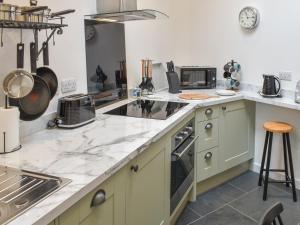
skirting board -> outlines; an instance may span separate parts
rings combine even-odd
[[[276,173],[272,172],[274,173],[270,173],[270,178],[277,180],[285,180],[285,175],[281,173]],[[262,166],[258,163],[252,163],[251,167],[250,169],[255,172],[259,173],[260,171],[260,166]],[[296,188],[300,190],[300,181],[299,179],[295,179],[296,187]]]

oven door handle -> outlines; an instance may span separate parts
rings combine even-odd
[[[185,150],[180,153],[172,153],[172,155],[179,157],[177,158],[182,158],[182,157],[189,149],[196,141],[199,137],[200,136],[196,136],[192,137],[193,139],[189,145],[184,149]]]

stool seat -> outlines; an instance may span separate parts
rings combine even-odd
[[[264,123],[264,126],[263,126],[265,130],[270,132],[277,133],[291,133],[293,131],[294,127],[291,125],[287,123],[281,122],[275,122],[271,121],[273,122],[268,122]]]

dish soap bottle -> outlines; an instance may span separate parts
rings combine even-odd
[[[300,104],[300,82],[299,80],[296,87],[295,98],[295,102]]]

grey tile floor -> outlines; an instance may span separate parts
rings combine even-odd
[[[197,197],[197,201],[189,204],[185,209],[176,224],[177,225],[257,225],[260,219],[264,215],[265,211],[278,202],[282,202],[284,206],[283,220],[285,225],[300,225],[300,202],[294,203],[292,197],[291,190],[282,184],[270,184],[268,191],[268,199],[265,203],[262,199],[262,187],[257,186],[259,174],[249,171],[240,176],[212,190]],[[300,199],[300,190],[296,193]]]

